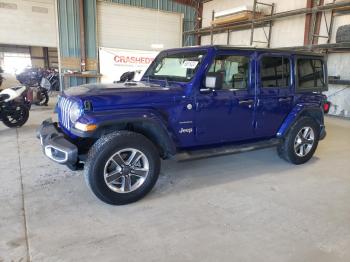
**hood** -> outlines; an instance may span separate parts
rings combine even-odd
[[[143,82],[130,82],[126,83],[106,84],[88,84],[70,88],[64,92],[64,96],[77,98],[83,101],[91,101],[94,111],[105,110],[117,108],[133,107],[138,106],[152,106],[152,104],[167,103],[173,103],[176,96],[181,96],[183,92],[183,88],[179,85],[172,85],[168,87],[163,87],[158,84]]]

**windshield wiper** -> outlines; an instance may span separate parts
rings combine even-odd
[[[165,87],[170,87],[169,81],[171,81],[169,77],[167,76],[157,76],[153,75],[154,78],[151,79],[155,80],[164,80],[165,84],[164,88]],[[148,85],[151,85],[150,80],[151,78],[150,75],[144,76],[146,79]]]

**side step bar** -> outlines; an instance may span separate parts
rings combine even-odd
[[[178,161],[185,161],[189,160],[200,159],[217,156],[233,154],[251,151],[259,149],[267,148],[275,146],[279,144],[279,139],[274,138],[274,139],[267,140],[256,142],[237,145],[224,146],[215,148],[195,150],[193,151],[183,151],[177,154],[174,158]]]

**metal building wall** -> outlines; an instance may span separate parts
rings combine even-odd
[[[80,57],[80,44],[79,21],[79,0],[58,0],[57,3],[58,19],[59,35],[60,53],[61,57]]]
[[[57,0],[57,10],[59,38],[59,51],[61,70],[62,74],[67,70],[80,71],[81,67],[80,39],[79,12],[79,0]],[[88,1],[84,1],[84,16],[85,34],[86,60],[86,69],[98,72],[98,60],[96,32],[96,0],[90,0]],[[186,31],[194,29],[195,23],[195,9],[192,7],[176,3],[170,0],[159,0],[159,5],[161,10],[183,13],[184,15],[184,31]],[[105,2],[110,2],[147,8],[157,9],[158,0],[109,0]],[[89,79],[70,77],[69,86],[79,85],[89,82],[96,82],[95,78]],[[194,36],[190,36],[183,40],[183,45],[194,45]]]
[[[58,0],[57,3],[58,30],[59,47],[59,52],[61,73],[63,73],[67,70],[79,71],[81,67],[80,38],[79,15],[79,0]],[[68,85],[71,86],[78,85],[83,83],[82,79],[79,79],[71,77]]]
[[[80,71],[81,67],[80,33],[80,26],[79,13],[80,9],[79,4],[79,0],[57,0],[57,9],[59,37],[59,49],[61,72],[63,73],[68,70],[76,71]],[[97,72],[98,68],[97,60],[96,31],[96,1],[84,1],[84,16],[85,34],[86,58],[86,70],[89,70]],[[94,78],[90,79],[71,77],[69,78],[69,86],[78,85],[91,82],[97,82]]]
[[[184,13],[184,25],[183,31],[193,30],[195,27],[195,21],[196,17],[195,8],[185,5],[174,2],[171,0],[159,0],[159,6],[160,10],[175,12]],[[146,8],[158,9],[158,0],[106,0],[106,2],[112,2],[122,4],[129,5]],[[195,45],[195,40],[193,36],[188,36],[183,39],[183,45],[186,46]]]

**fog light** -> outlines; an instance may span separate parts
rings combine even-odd
[[[93,124],[85,124],[78,122],[75,124],[75,128],[82,131],[92,131],[96,129],[97,127],[97,125]]]

